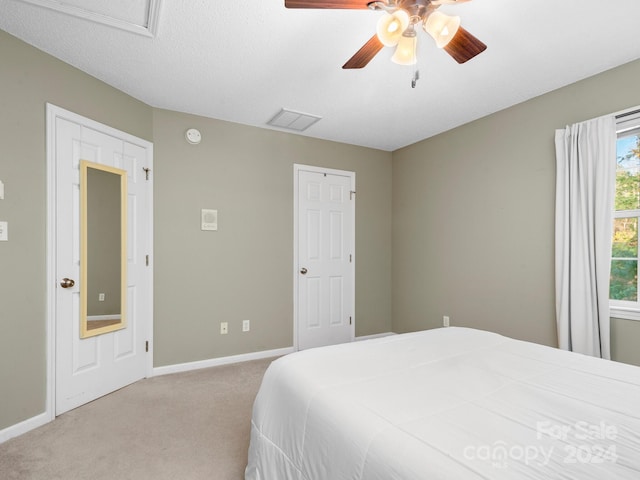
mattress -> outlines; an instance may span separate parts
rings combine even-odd
[[[567,480],[640,479],[640,368],[516,340],[481,330],[450,327],[302,351],[277,359],[267,370],[254,405],[246,480],[321,480],[514,479]]]

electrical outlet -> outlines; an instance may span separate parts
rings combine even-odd
[[[223,335],[227,334],[228,332],[228,322],[221,322],[220,325],[220,334]]]
[[[99,293],[99,299],[97,299],[101,302],[105,301],[105,294],[103,293]]]
[[[250,330],[250,320],[243,320],[242,325],[242,331],[245,332],[251,331]]]
[[[443,327],[449,327],[450,325],[450,321],[449,316],[443,316]]]

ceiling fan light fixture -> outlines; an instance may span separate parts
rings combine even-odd
[[[401,36],[395,51],[391,59],[395,63],[401,65],[413,65],[417,63],[416,55],[417,37],[415,36]]]
[[[438,48],[443,48],[451,41],[458,31],[460,27],[460,17],[456,16],[450,16],[434,10],[426,19],[423,24],[423,28],[428,34],[432,36],[435,41]]]
[[[405,10],[399,9],[392,14],[386,13],[378,20],[377,27],[377,35],[382,44],[386,46],[394,46],[398,44],[403,33],[408,27],[410,22],[408,13]]]

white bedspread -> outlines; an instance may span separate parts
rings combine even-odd
[[[568,480],[640,479],[640,368],[579,355],[478,330],[452,327],[303,351],[276,360],[267,371],[254,406],[246,480],[357,480],[515,479]]]

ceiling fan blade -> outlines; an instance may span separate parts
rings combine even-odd
[[[467,31],[462,27],[459,28],[456,34],[452,39],[443,49],[460,64],[464,63],[486,50],[487,46],[481,41]]]
[[[384,46],[379,40],[377,35],[374,35],[371,39],[364,44],[342,67],[344,69],[357,69],[365,67]]]
[[[285,0],[285,8],[297,8],[320,9],[368,9],[368,4],[371,0]]]

